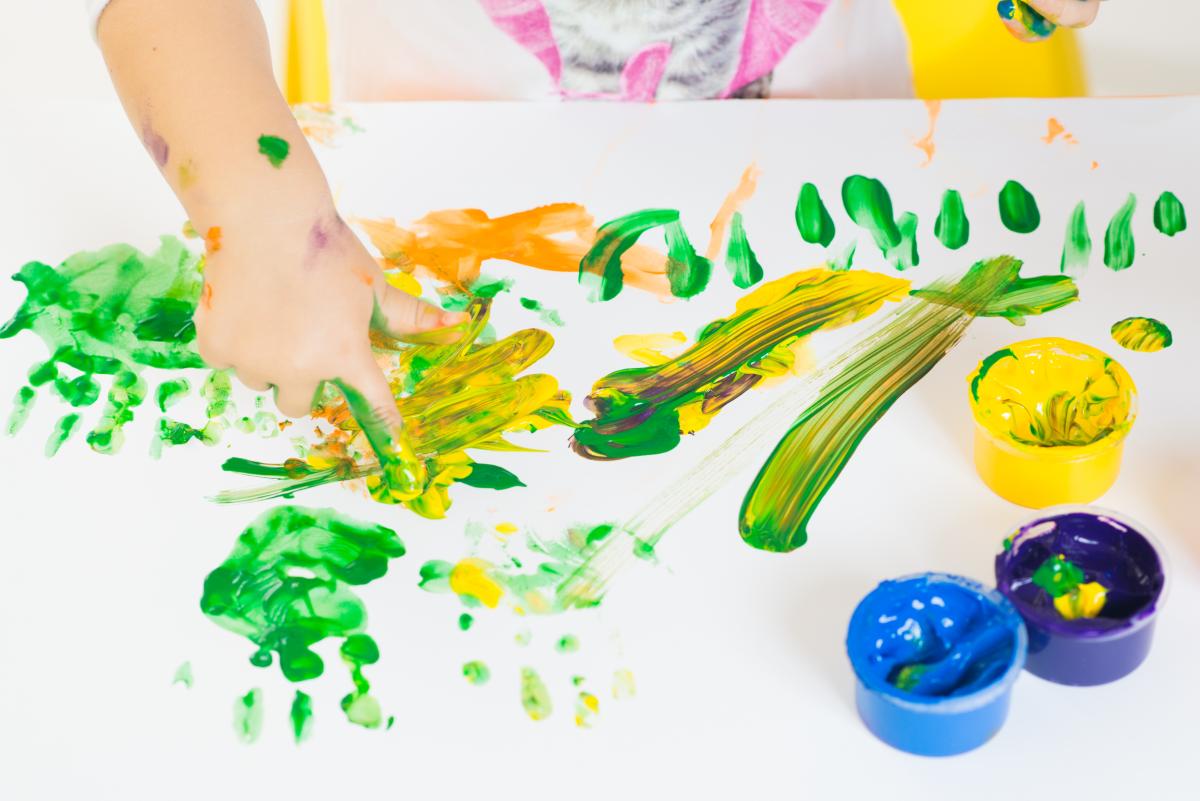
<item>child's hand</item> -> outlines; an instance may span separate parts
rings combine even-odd
[[[1023,0],[1004,0],[998,6],[1003,23],[1014,36],[1022,41],[1031,42],[1044,40],[1051,34],[1056,26],[1078,28],[1090,25],[1097,16],[1100,0]],[[1043,19],[1039,19],[1035,14],[1039,14]]]

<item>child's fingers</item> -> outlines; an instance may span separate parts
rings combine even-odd
[[[448,312],[394,288],[382,281],[377,283],[376,306],[372,321],[373,327],[393,337],[404,339],[407,335],[424,333],[464,323],[470,316],[462,312]]]
[[[1060,26],[1076,28],[1090,25],[1097,16],[1100,0],[1024,0],[1032,7],[1048,19]]]

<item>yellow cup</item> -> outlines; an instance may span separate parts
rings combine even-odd
[[[1119,474],[1124,442],[1136,415],[1136,387],[1124,368],[1101,351],[1081,343],[1058,338],[1042,338],[1016,343],[985,359],[969,378],[971,403],[976,425],[974,451],[975,468],[985,483],[1002,498],[1035,509],[1065,503],[1090,503],[1108,491]]]

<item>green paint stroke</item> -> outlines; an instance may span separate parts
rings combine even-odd
[[[548,325],[553,325],[557,327],[563,327],[565,323],[559,312],[556,310],[545,307],[539,300],[522,297],[518,299],[520,304],[524,309],[537,313],[541,321]]]
[[[905,211],[897,221],[897,227],[900,233],[900,242],[894,247],[890,249],[884,254],[888,261],[899,271],[903,271],[919,265],[920,261],[916,239],[918,223],[917,215]]]
[[[922,291],[939,302],[912,301],[893,316],[892,320],[861,341],[851,356],[822,388],[815,402],[806,408],[763,465],[746,496],[741,509],[739,530],[745,542],[766,551],[788,552],[805,544],[808,536],[808,524],[820,502],[871,428],[906,391],[920,381],[962,337],[975,316],[985,313],[1009,317],[995,305],[1004,296],[1022,297],[1022,314],[1043,306],[1023,296],[1020,260],[1005,256],[977,263],[957,283],[939,281]],[[1062,288],[1051,284],[1045,292],[1057,296]]]
[[[853,240],[845,249],[842,253],[834,258],[828,265],[830,270],[841,272],[849,270],[853,267],[854,259],[857,247],[857,240]]]
[[[6,424],[6,431],[9,436],[15,436],[24,426],[36,400],[36,390],[30,386],[22,386],[14,397],[13,408]]]
[[[1157,230],[1167,236],[1173,237],[1187,228],[1185,208],[1176,195],[1169,191],[1164,191],[1156,201],[1153,212],[1153,221]]]
[[[59,418],[47,439],[44,450],[45,456],[49,458],[54,457],[68,439],[69,440],[78,429],[81,421],[80,415],[76,413],[70,413]]]
[[[479,686],[486,684],[489,680],[491,676],[491,671],[484,662],[477,660],[473,660],[466,663],[462,666],[462,673],[465,679],[472,685]]]
[[[1110,270],[1119,271],[1132,267],[1136,256],[1134,235],[1132,229],[1132,219],[1137,206],[1136,196],[1130,192],[1126,200],[1113,216],[1106,229],[1104,244],[1104,263]]]
[[[601,225],[592,246],[580,261],[579,270],[579,280],[589,291],[589,299],[593,301],[607,301],[616,297],[623,287],[622,255],[631,248],[644,232],[679,220],[679,211],[671,209],[647,209],[622,216]]]
[[[965,211],[962,197],[958,190],[948,189],[943,194],[939,213],[935,221],[934,233],[943,246],[951,250],[957,250],[968,244],[970,233],[970,223]]]
[[[194,678],[193,669],[190,661],[184,661],[177,669],[172,680],[172,685],[181,684],[186,689],[191,689],[194,684]]]
[[[698,431],[725,406],[769,376],[786,375],[795,365],[795,343],[815,332],[844,326],[876,312],[886,301],[902,299],[909,282],[870,272],[834,272],[820,268],[798,272],[762,285],[739,301],[733,315],[712,322],[700,333],[695,344],[677,356],[656,365],[619,370],[596,381],[586,403],[597,416],[578,425],[571,440],[574,451],[587,458],[604,460],[663,453],[677,446],[682,434]]]
[[[460,478],[459,482],[472,487],[500,490],[526,486],[516,475],[504,468],[494,465],[476,462],[469,466],[471,471],[466,477]]]
[[[458,626],[461,631],[469,631],[473,625],[474,619],[472,615],[468,613],[462,613],[458,619]]]
[[[1075,207],[1068,222],[1060,264],[1060,273],[1076,277],[1081,276],[1086,270],[1089,264],[1092,250],[1092,240],[1087,225],[1085,203],[1081,200]]]
[[[246,694],[238,698],[234,704],[234,718],[233,722],[235,734],[242,743],[253,744],[261,735],[264,717],[263,706],[262,690],[258,688],[253,688]]]
[[[311,696],[301,690],[297,689],[291,705],[289,715],[295,744],[300,744],[305,741],[311,736],[313,721],[313,705]]]
[[[274,168],[279,169],[290,154],[290,145],[288,141],[280,137],[271,135],[263,135],[258,138],[258,147],[259,153],[265,156]]]
[[[200,605],[204,614],[223,628],[247,638],[258,647],[249,660],[257,667],[269,667],[277,654],[282,674],[292,683],[314,679],[324,673],[324,662],[312,647],[325,638],[343,637],[341,656],[350,669],[356,690],[343,700],[343,707],[351,721],[367,726],[379,726],[378,705],[367,693],[368,687],[361,668],[378,660],[378,649],[364,633],[368,617],[364,603],[350,588],[368,584],[386,574],[390,560],[403,556],[406,549],[393,531],[385,527],[357,522],[334,511],[283,506],[265,512],[241,533],[230,556],[206,577]]]
[[[843,181],[842,196],[844,208],[855,224],[867,230],[871,235],[880,251],[886,254],[901,244],[902,234],[894,218],[891,199],[885,186],[877,179],[856,175],[852,175]]]
[[[1141,352],[1156,352],[1170,347],[1173,343],[1173,334],[1166,324],[1156,319],[1147,317],[1130,317],[1117,322],[1111,328],[1111,337],[1121,346],[1129,350]]]
[[[535,721],[540,721],[549,717],[552,712],[552,704],[550,694],[541,678],[533,668],[523,667],[520,674],[520,694],[522,706],[530,718]]]
[[[666,224],[664,232],[668,250],[667,261],[667,275],[671,292],[676,297],[685,299],[693,297],[703,291],[711,280],[712,266],[711,262],[697,253],[691,243],[681,223],[677,219]]]
[[[190,391],[192,384],[185,378],[167,380],[160,383],[155,392],[155,403],[161,412],[165,412],[171,407],[183,399]]]
[[[1031,233],[1039,227],[1041,218],[1035,198],[1021,183],[1010,179],[1001,190],[998,197],[999,211],[1002,222],[1007,229],[1016,233],[1025,234]]]
[[[736,287],[747,289],[761,281],[764,275],[764,271],[748,241],[741,212],[735,212],[732,217],[730,238],[727,249],[725,265]]]
[[[833,221],[822,199],[816,186],[811,183],[805,183],[801,188],[795,208],[795,222],[803,240],[811,244],[819,244],[823,247],[828,247],[835,237],[836,229]]]
[[[195,347],[195,331],[191,319],[203,286],[199,257],[191,253],[176,238],[164,237],[157,252],[148,255],[128,245],[114,245],[98,251],[73,254],[56,268],[40,262],[26,263],[13,278],[25,286],[27,297],[11,319],[0,328],[0,340],[28,330],[43,340],[51,357],[30,370],[28,389],[17,394],[27,408],[43,385],[73,409],[89,406],[101,397],[100,376],[111,376],[106,402],[99,421],[86,439],[97,452],[113,453],[121,448],[124,428],[148,393],[140,375],[145,368],[184,369],[204,367]]]

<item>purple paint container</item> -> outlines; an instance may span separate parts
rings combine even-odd
[[[1160,547],[1144,527],[1116,513],[1092,506],[1069,506],[1046,510],[1011,536],[994,562],[997,586],[1024,618],[1029,636],[1026,670],[1044,679],[1065,685],[1090,686],[1112,682],[1129,674],[1144,661],[1151,647],[1157,612],[1165,595],[1166,573]],[[1049,559],[1059,554],[1083,570],[1087,582],[1098,582],[1107,589],[1107,598],[1097,617],[1068,619],[1057,610],[1049,593],[1033,582],[1034,572]]]

